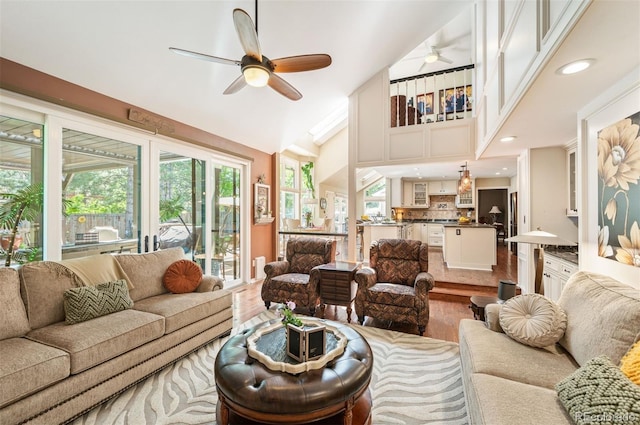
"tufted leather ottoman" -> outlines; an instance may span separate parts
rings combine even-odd
[[[314,422],[314,424],[371,424],[371,396],[368,388],[372,372],[373,356],[368,343],[359,333],[346,324],[326,321],[332,326],[338,329],[348,340],[344,353],[331,361],[324,367],[295,375],[271,370],[247,354],[247,337],[260,328],[269,325],[274,322],[265,322],[230,338],[219,351],[214,366],[216,386],[218,394],[217,423],[222,425],[243,423],[298,424]]]

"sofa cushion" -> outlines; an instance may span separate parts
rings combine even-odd
[[[146,343],[160,337],[164,334],[164,317],[132,309],[128,309],[87,321],[71,325],[61,322],[38,329],[27,334],[28,338],[63,350],[69,353],[71,357],[71,374],[76,374]]]
[[[640,385],[640,342],[636,342],[631,348],[623,357],[620,362],[620,368],[623,373],[633,382],[638,385]]]
[[[21,289],[21,293],[29,321],[30,329],[36,329],[65,320],[64,303],[64,292],[69,288],[84,286],[80,278],[69,269],[58,263],[50,261],[44,261],[24,264],[19,269]]]
[[[539,348],[553,345],[563,336],[567,323],[566,314],[554,302],[539,294],[524,294],[511,298],[505,302],[499,314],[500,325],[504,332],[513,339],[526,345]]]
[[[23,338],[10,338],[0,342],[0,408],[63,379],[70,375],[70,355],[64,351]]]
[[[199,265],[192,261],[185,259],[174,262],[170,265],[165,272],[163,279],[164,286],[172,293],[177,294],[192,292],[198,287],[203,275],[202,270]]]
[[[634,384],[605,356],[599,356],[590,360],[583,366],[556,386],[559,399],[578,425],[594,424],[629,423],[640,423],[640,386]]]
[[[560,344],[569,351],[579,364],[583,365],[589,360],[600,355],[606,355],[616,365],[632,344],[640,339],[640,291],[604,275],[588,272],[580,271],[570,277],[562,292],[558,303],[567,315],[567,328]]]
[[[17,270],[8,267],[0,268],[0,307],[0,322],[3,326],[0,326],[0,340],[21,336],[27,333],[30,329],[28,320],[23,302],[20,296],[20,285],[19,276]]]
[[[559,354],[545,349],[526,346],[512,339],[505,334],[492,331],[486,327],[482,321],[467,319],[460,320],[459,333],[460,356],[463,369],[465,374],[476,373],[483,373],[553,390],[557,383],[572,373],[579,367],[567,352],[563,351]]]
[[[166,269],[174,262],[184,258],[184,250],[180,247],[176,247],[158,251],[140,254],[119,254],[114,256],[122,268],[133,284],[134,288],[130,290],[130,296],[134,302],[148,297],[168,293],[163,283],[163,279]]]
[[[139,301],[135,303],[134,309],[151,313],[165,317],[165,334],[169,334],[186,326],[210,316],[214,313],[224,310],[231,302],[232,294],[228,291],[216,291],[203,293],[165,294],[147,298]]]
[[[102,283],[95,286],[88,286],[68,289],[64,294],[65,323],[72,324],[81,322],[133,307],[133,302],[130,298],[126,280],[117,280],[115,281]]]
[[[575,425],[559,401],[555,390],[522,383],[484,374],[471,374],[465,387],[465,397],[467,401],[467,409],[471,425],[495,425],[499,424],[508,425]],[[521,367],[525,364],[517,359]]]

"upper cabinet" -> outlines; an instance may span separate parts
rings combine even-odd
[[[575,147],[574,147],[567,150],[567,185],[568,189],[567,204],[567,216],[572,217],[578,216],[576,196],[576,151]]]
[[[402,207],[423,208],[428,208],[430,205],[428,191],[428,182],[420,182],[405,180],[403,182],[403,194],[402,201],[403,199]]]
[[[475,179],[471,179],[471,188],[467,191],[456,196],[456,208],[475,208]]]
[[[428,186],[429,195],[457,195],[457,181],[453,180],[444,180],[442,181],[429,181]]]

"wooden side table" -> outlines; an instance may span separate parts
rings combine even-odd
[[[319,286],[321,301],[321,310],[323,319],[326,304],[345,306],[347,309],[347,323],[351,322],[352,305],[356,295],[357,289],[357,284],[354,280],[356,271],[361,267],[361,263],[357,262],[347,262],[339,261],[333,263],[325,264],[318,267],[321,277]]]
[[[488,296],[483,296],[475,295],[470,298],[471,303],[469,307],[473,312],[474,316],[474,319],[484,321],[485,319],[485,307],[489,304],[499,303],[500,300],[496,297]]]

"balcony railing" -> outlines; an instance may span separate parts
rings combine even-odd
[[[390,81],[390,127],[425,124],[436,122],[469,118],[472,117],[474,101],[473,95],[474,65],[470,65],[447,70],[394,80]]]

